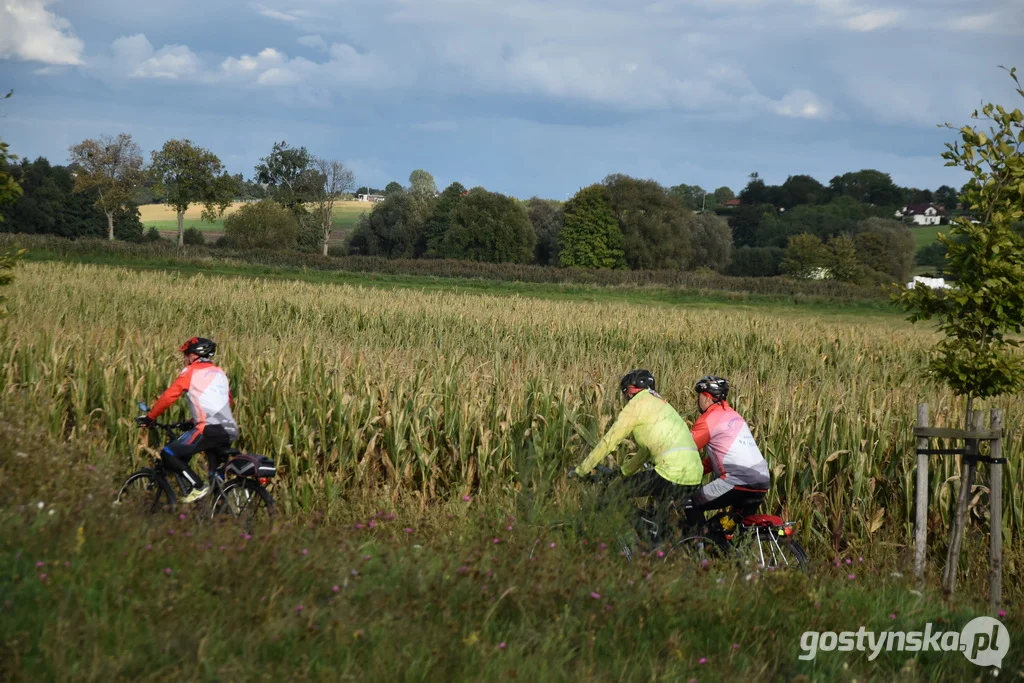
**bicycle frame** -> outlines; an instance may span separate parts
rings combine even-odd
[[[210,484],[213,488],[209,510],[211,518],[218,498],[222,498],[228,506],[233,516],[238,516],[240,511],[231,499],[224,494],[224,477],[222,473],[226,463],[220,463],[217,468],[209,468],[213,463],[209,453],[204,453],[210,477]],[[168,443],[179,437],[179,432],[186,423],[163,424],[154,422],[149,426],[158,428],[166,433]],[[167,474],[169,471],[165,466],[161,455],[152,457],[152,461],[154,473],[170,483]],[[179,490],[183,495],[190,485],[179,472],[173,472]],[[143,403],[138,406],[144,413],[149,409]]]

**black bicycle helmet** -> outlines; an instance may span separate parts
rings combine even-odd
[[[729,390],[729,384],[727,379],[721,377],[708,375],[701,378],[696,384],[694,389],[697,394],[708,393],[717,401],[726,400]]]
[[[194,354],[203,360],[208,360],[212,358],[216,351],[216,343],[212,340],[205,338],[193,337],[179,347],[179,351],[186,354]]]
[[[635,369],[625,375],[620,382],[620,390],[625,394],[630,387],[635,387],[642,390],[646,389],[655,390],[655,378],[647,369]]]

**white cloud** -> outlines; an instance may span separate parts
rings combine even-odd
[[[299,21],[299,17],[284,11],[282,11],[270,8],[257,4],[255,7],[260,15],[272,19],[285,22],[293,23]]]
[[[134,78],[145,78],[177,80],[197,75],[201,69],[201,64],[197,55],[186,46],[180,45],[169,45],[156,50],[146,36],[142,33],[117,38],[112,44],[114,60],[113,68],[115,72]]]
[[[972,15],[952,18],[942,23],[943,27],[953,30],[984,31],[994,27],[997,19],[997,15],[994,11],[984,14]]]
[[[904,16],[904,12],[900,10],[886,9],[876,9],[860,13],[845,20],[845,26],[850,29],[855,31],[868,32],[891,26],[901,21]]]
[[[69,22],[46,9],[47,5],[53,4],[53,0],[4,0],[0,5],[0,58],[14,57],[27,61],[36,61],[54,65],[77,65],[82,63],[83,42],[73,34]]]
[[[115,60],[129,72],[133,71],[137,65],[153,56],[154,49],[147,37],[143,33],[128,36],[123,36],[113,41],[112,50]]]
[[[778,101],[771,103],[770,108],[781,116],[789,118],[821,119],[826,118],[830,115],[831,107],[828,103],[824,102],[812,92],[805,90],[797,90],[787,94]]]
[[[306,35],[299,38],[297,42],[302,45],[313,49],[325,52],[329,49],[329,45],[323,37],[317,33],[313,35]]]
[[[136,77],[142,77],[176,79],[194,75],[199,72],[200,64],[198,57],[188,47],[180,45],[164,46],[152,56],[137,66],[132,75]]]

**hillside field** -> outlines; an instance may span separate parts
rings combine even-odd
[[[481,288],[364,286],[355,274],[343,283],[31,261],[21,264],[6,294],[11,315],[0,324],[0,479],[5,483],[0,515],[0,675],[6,680],[95,680],[176,678],[188,680],[598,680],[970,680],[985,673],[959,653],[822,652],[812,661],[798,659],[806,630],[923,629],[926,622],[954,631],[987,610],[987,472],[980,468],[957,598],[946,602],[936,591],[945,549],[941,538],[959,487],[955,458],[932,457],[929,579],[921,591],[909,576],[915,462],[913,428],[918,400],[930,403],[933,426],[959,425],[964,404],[921,375],[934,332],[891,313],[766,304],[671,303],[651,298],[540,298]],[[773,489],[763,509],[798,522],[796,537],[811,553],[813,571],[768,573],[676,555],[621,558],[613,541],[624,510],[589,506],[587,487],[564,476],[596,442],[621,408],[618,378],[634,366],[652,369],[661,392],[691,424],[696,415],[691,386],[703,373],[726,375],[735,387],[729,401],[747,418],[772,470]],[[123,479],[159,447],[134,425],[136,401],[153,401],[181,368],[176,346],[197,333],[218,340],[218,361],[230,375],[243,448],[273,456],[280,467],[273,489],[280,517],[273,533],[251,536],[195,519],[190,510],[146,520],[113,513],[109,502]],[[1015,426],[1006,440],[1004,622],[1014,635],[1022,632],[1020,571],[1024,556],[1024,443]],[[1001,677],[1014,681],[1024,669],[1019,635],[1015,635]],[[1024,396],[986,402],[1003,408],[1007,426],[1024,420]],[[586,526],[586,535],[559,528],[567,519]],[[185,418],[181,401],[166,419]]]

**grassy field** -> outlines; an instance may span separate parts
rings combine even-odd
[[[931,403],[933,425],[956,425],[963,407],[945,390],[919,378],[933,334],[893,316],[834,315],[816,308],[517,295],[443,287],[381,286],[141,270],[52,262],[24,263],[10,292],[11,318],[0,324],[0,478],[5,482],[0,549],[0,669],[7,679],[41,680],[181,677],[191,680],[275,679],[284,676],[324,680],[793,680],[966,680],[982,673],[958,653],[821,654],[811,662],[798,660],[804,630],[919,629],[930,621],[955,631],[984,610],[987,488],[984,467],[977,487],[963,565],[962,598],[947,604],[936,595],[934,574],[921,594],[906,578],[915,460],[911,430],[917,400]],[[651,367],[663,393],[690,421],[696,416],[689,386],[704,373],[725,374],[735,385],[733,404],[746,415],[773,471],[774,488],[766,507],[799,522],[798,535],[816,561],[813,576],[767,575],[670,556],[627,563],[608,548],[620,511],[586,512],[587,535],[553,535],[549,524],[577,514],[583,493],[563,475],[604,432],[621,404],[614,389],[623,370]],[[135,402],[156,397],[179,369],[174,347],[194,333],[214,337],[233,384],[243,447],[273,455],[281,467],[275,490],[283,521],[271,537],[247,539],[234,530],[174,517],[149,522],[112,516],[108,502],[119,480],[146,460],[153,446],[133,424]],[[1006,444],[1005,577],[1019,576],[1024,525],[1024,444],[1013,426]],[[956,462],[934,457],[930,486],[933,571],[945,550],[938,536],[958,491]],[[1004,578],[1008,628],[1021,633],[1022,586]],[[1024,398],[1000,399],[1008,426],[1021,424]],[[1023,665],[1016,636],[1003,673],[1013,680]]]
[[[914,237],[915,245],[915,252],[921,248],[937,241],[937,234],[941,232],[947,234],[953,226],[947,225],[931,225],[927,226],[908,226]]]
[[[177,232],[177,221],[176,212],[170,207],[164,204],[147,204],[139,207],[143,225],[147,228],[154,227],[163,232]],[[371,202],[347,201],[336,204],[334,212],[334,222],[336,233],[343,234],[354,226],[363,212],[369,213],[374,206]],[[223,218],[210,223],[201,220],[202,207],[194,204],[186,213],[184,219],[185,228],[195,227],[204,232],[223,233]],[[235,202],[225,211],[225,218],[242,206],[243,202]]]

